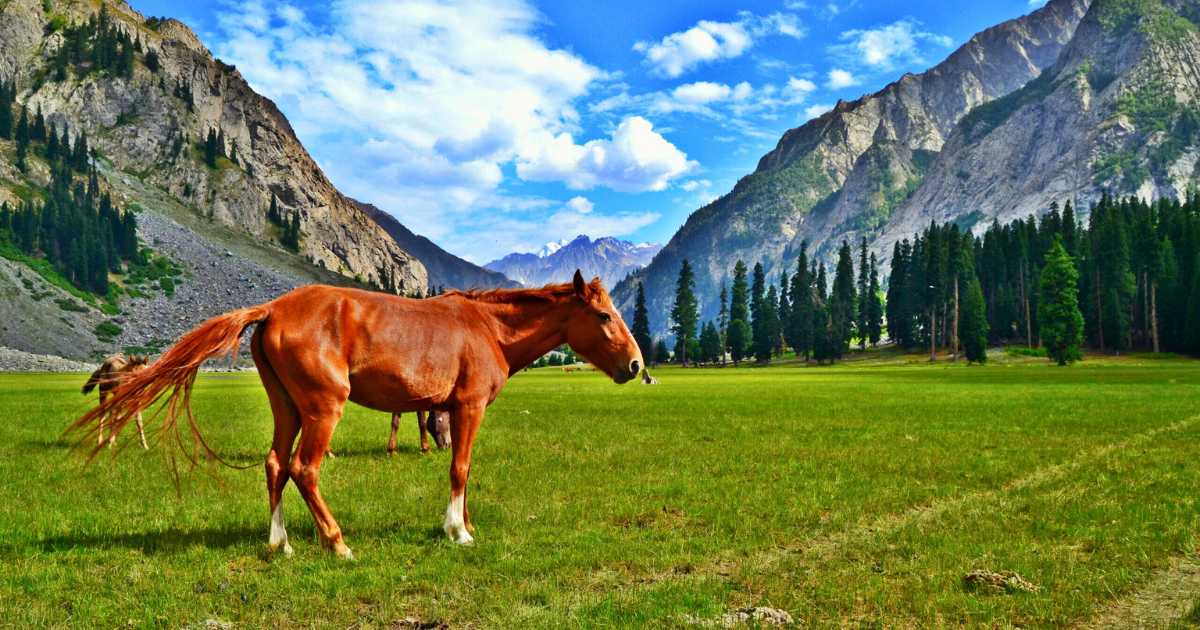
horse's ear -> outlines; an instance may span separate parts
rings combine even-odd
[[[573,280],[574,290],[577,296],[586,301],[588,298],[588,287],[582,275],[581,270],[577,269],[575,272]]]

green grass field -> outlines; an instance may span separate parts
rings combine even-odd
[[[254,374],[203,374],[194,403],[212,444],[231,460],[255,465],[250,471],[204,468],[185,476],[178,497],[158,448],[142,453],[131,431],[121,436],[128,449],[87,467],[59,436],[66,423],[85,408],[79,375],[0,375],[0,625],[179,626],[222,620],[241,626],[386,627],[401,619],[481,627],[686,625],[750,605],[780,607],[811,626],[1062,626],[1086,621],[1142,589],[1174,561],[1197,556],[1200,526],[1200,363],[1134,358],[1057,368],[1036,360],[983,366],[860,364],[821,368],[658,370],[661,386],[614,385],[595,374],[548,370],[518,374],[491,408],[476,445],[469,497],[478,543],[467,549],[448,544],[439,526],[448,494],[448,453],[418,454],[412,417],[403,426],[405,451],[386,457],[387,415],[353,407],[339,426],[321,486],[358,560],[341,562],[320,547],[309,515],[293,485],[284,496],[294,558],[267,558],[268,511],[261,465],[272,431],[266,400]],[[1039,588],[1036,592],[989,593],[966,588],[962,575],[974,569],[1016,572]],[[1199,595],[1186,594],[1190,618]]]

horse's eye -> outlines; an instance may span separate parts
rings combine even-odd
[[[598,315],[602,323],[607,323],[611,321],[611,317],[607,312],[602,312]]]

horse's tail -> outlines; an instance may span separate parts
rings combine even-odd
[[[164,354],[147,368],[127,375],[107,401],[90,410],[71,425],[66,432],[83,432],[82,441],[90,439],[95,443],[96,433],[101,430],[101,421],[105,428],[117,433],[140,413],[165,395],[166,399],[158,411],[163,416],[161,430],[165,436],[172,437],[194,465],[201,450],[218,461],[225,462],[204,442],[189,404],[191,392],[197,373],[204,362],[217,356],[234,354],[238,348],[241,335],[249,326],[268,319],[272,305],[269,303],[230,312],[207,320],[181,338]],[[180,415],[186,415],[193,445],[190,451],[177,425]],[[96,455],[102,447],[96,446],[90,456]]]
[[[85,395],[89,394],[101,381],[105,366],[103,365],[95,370],[90,376],[87,382],[81,387],[81,393]]]

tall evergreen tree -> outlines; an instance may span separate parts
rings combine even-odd
[[[204,150],[204,154],[205,164],[210,168],[215,168],[217,164],[217,159],[220,154],[218,147],[218,137],[215,129],[210,128],[206,139]]]
[[[808,267],[805,242],[802,246],[797,262],[797,268],[791,279],[790,297],[792,304],[789,320],[783,323],[787,344],[792,347],[798,356],[802,356],[807,360],[811,351],[813,312],[814,307],[813,296],[813,279]]]
[[[0,139],[9,139],[12,137],[14,121],[13,116],[13,103],[9,93],[8,85],[0,79]]]
[[[871,253],[869,261],[869,276],[867,290],[864,299],[867,305],[866,321],[867,327],[867,337],[872,346],[877,346],[882,336],[883,305],[880,300],[880,292],[878,262],[875,254]]]
[[[775,354],[781,355],[785,351],[786,339],[785,331],[790,322],[791,318],[790,279],[786,271],[781,272],[778,296],[778,306],[776,320],[776,332],[773,338]]]
[[[868,254],[868,244],[865,235],[861,240],[859,258],[857,289],[858,300],[857,304],[855,329],[859,337],[860,350],[865,350],[869,337],[869,322],[870,300],[869,296],[870,284],[870,270]]]
[[[694,291],[695,287],[694,276],[689,260],[683,259],[676,287],[675,301],[671,312],[672,330],[676,336],[676,357],[682,365],[687,366],[689,345],[696,336],[699,316],[698,311],[698,304]]]
[[[735,263],[731,293],[729,330],[727,336],[728,349],[735,366],[746,356],[749,349],[752,335],[749,325],[749,289],[747,283],[747,268],[743,261],[739,260]]]
[[[702,328],[699,340],[700,354],[699,361],[706,363],[716,363],[720,358],[723,353],[721,347],[720,337],[714,322],[708,321]]]
[[[28,117],[27,109],[22,107],[15,131],[16,153],[16,165],[19,170],[23,172],[27,171],[27,165],[26,161],[30,142],[30,128]]]
[[[650,354],[653,350],[653,341],[650,331],[650,326],[646,304],[643,284],[639,281],[635,302],[632,330],[633,336],[644,356]]]
[[[958,327],[960,343],[968,362],[984,363],[987,359],[986,353],[988,336],[988,326],[986,308],[980,281],[976,273],[972,247],[960,247],[959,252],[958,269],[959,289],[961,296]]]
[[[853,266],[853,255],[849,243],[844,240],[839,251],[838,260],[829,302],[829,311],[831,316],[835,343],[834,358],[839,358],[848,347],[855,330],[856,308],[855,276]]]
[[[755,356],[757,361],[761,363],[768,363],[775,349],[775,340],[779,335],[778,302],[778,294],[775,286],[771,285],[764,298],[761,313],[762,320],[756,328],[762,332],[755,338]]]
[[[1082,342],[1084,321],[1079,307],[1078,288],[1079,275],[1073,261],[1063,246],[1060,238],[1056,239],[1046,256],[1041,275],[1039,307],[1038,316],[1042,340],[1050,357],[1061,366],[1081,358],[1080,347]]]
[[[769,332],[765,329],[766,318],[765,314],[766,304],[766,287],[765,272],[761,263],[756,263],[753,270],[753,276],[750,299],[752,342],[752,350],[759,363],[765,360],[762,356],[762,348],[770,348]]]
[[[725,360],[725,354],[727,346],[728,332],[730,317],[728,302],[728,293],[724,281],[722,281],[719,296],[719,310],[717,326],[720,345],[720,361],[724,366]]]

